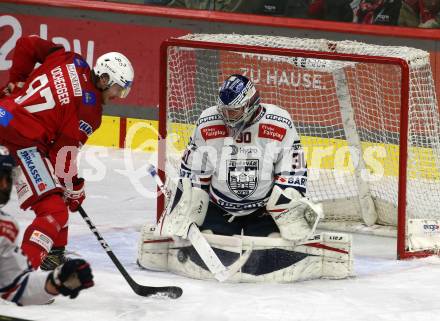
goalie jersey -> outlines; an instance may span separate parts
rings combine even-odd
[[[198,119],[194,132],[182,158],[180,176],[192,178],[193,186],[201,187],[209,193],[211,201],[230,214],[237,216],[247,215],[265,206],[275,183],[282,188],[290,187],[294,188],[304,195],[306,191],[307,169],[299,137],[288,112],[277,106],[269,104],[261,104],[252,119],[235,139],[229,134],[229,130],[216,106],[211,107],[205,110]]]

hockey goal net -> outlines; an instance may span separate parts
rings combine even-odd
[[[183,150],[190,138],[196,121],[203,110],[215,104],[221,82],[231,74],[238,73],[248,76],[259,89],[263,102],[277,105],[289,111],[301,139],[309,171],[307,195],[312,200],[323,203],[325,216],[324,226],[332,229],[397,235],[397,258],[428,255],[436,251],[440,241],[439,221],[440,217],[440,127],[439,114],[428,53],[421,50],[404,47],[388,47],[348,41],[334,41],[265,36],[225,34],[193,34],[164,42],[161,49],[161,90],[159,124],[160,139],[158,165],[162,175],[176,176]],[[163,210],[163,197],[158,198],[158,214]]]

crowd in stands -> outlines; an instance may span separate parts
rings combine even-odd
[[[151,5],[169,6],[170,7],[243,13],[302,18],[306,18],[366,24],[388,25],[399,26],[429,28],[440,28],[440,0],[110,0],[116,2],[133,3]]]

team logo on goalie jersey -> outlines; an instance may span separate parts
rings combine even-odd
[[[227,179],[228,188],[233,194],[242,199],[244,199],[248,197],[254,193],[258,185],[258,179],[259,159],[231,159],[233,160],[228,160],[227,167],[228,176]]]

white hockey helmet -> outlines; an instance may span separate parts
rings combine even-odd
[[[132,85],[134,77],[134,70],[128,58],[122,54],[117,52],[110,52],[98,57],[98,58],[94,67],[93,70],[96,76],[100,76],[106,73],[109,77],[108,88],[114,84],[120,85],[123,89],[119,98],[123,98],[127,97]]]

